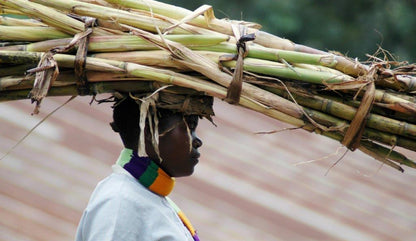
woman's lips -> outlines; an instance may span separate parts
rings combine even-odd
[[[198,160],[200,157],[200,153],[198,152],[193,152],[191,155],[191,160],[192,160],[196,163],[198,163],[199,160]]]

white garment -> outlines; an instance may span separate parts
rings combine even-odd
[[[194,241],[190,233],[186,228],[166,198],[153,193],[140,184],[133,176],[118,165],[113,165],[114,173],[99,183],[93,193],[80,221],[76,236],[76,241],[177,241]]]

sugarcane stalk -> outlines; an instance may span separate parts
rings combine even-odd
[[[0,80],[0,91],[1,91],[8,88],[12,87],[16,88],[24,79],[24,77],[18,77],[8,76],[6,77],[1,77]],[[29,88],[31,87],[29,84]]]
[[[118,82],[93,82],[89,84],[89,95],[101,94],[106,93],[113,93],[116,91],[131,92],[148,93],[157,90],[152,86],[151,82],[137,81],[125,81],[121,82],[117,81]],[[71,85],[61,86],[55,86],[48,91],[48,96],[69,96],[78,95],[78,91],[75,83]],[[30,89],[23,89],[21,90],[15,90],[1,91],[0,102],[15,100],[27,99]]]
[[[388,112],[383,112],[383,111],[378,109],[375,113],[394,119],[404,121],[409,123],[416,124],[416,115],[406,115],[402,113],[398,112],[394,112],[393,114]]]
[[[1,51],[0,49],[0,64],[11,64],[15,65],[24,64],[34,64],[39,62],[41,54],[39,53],[22,52],[10,51]]]
[[[308,94],[304,92],[302,93],[298,92],[295,88],[288,88],[292,95],[300,105],[309,107],[318,110],[323,111],[334,116],[350,121],[353,119],[358,109],[348,105],[332,100],[323,98],[317,95]],[[403,136],[414,139],[416,139],[416,125],[375,114],[369,114],[367,121],[366,126],[385,132]],[[263,87],[267,90],[271,92],[279,95],[288,98],[288,94],[284,88]]]
[[[411,139],[404,137],[384,132],[374,129],[366,128],[363,133],[364,137],[376,142],[384,144],[390,146],[397,146],[405,148],[416,152],[416,141],[413,139]]]
[[[11,76],[17,76],[22,75],[29,69],[31,69],[37,66],[37,63],[33,63],[33,64],[12,65],[13,66],[2,66],[2,68],[0,68],[0,77]]]
[[[30,91],[30,89],[24,89],[22,90],[16,90],[2,91],[2,93],[0,96],[0,103],[3,102],[17,100],[27,99]],[[68,96],[77,95],[76,87],[75,85],[73,86],[57,87],[51,88],[50,93],[49,91],[48,96]]]
[[[145,50],[152,50],[159,49],[158,47],[136,36],[120,36],[120,38],[115,41],[113,36],[102,36],[98,37],[92,37],[90,41],[89,51],[96,52],[111,52],[122,51]],[[190,48],[198,46],[210,46],[215,45],[221,42],[229,40],[227,36],[219,35],[166,35],[166,39],[179,43]]]
[[[162,30],[172,25],[173,24],[161,19],[150,17],[143,14],[133,13],[126,11],[88,3],[70,0],[31,0],[31,1],[62,10],[85,16],[89,16],[106,20],[116,21],[117,23],[124,24],[156,33],[158,28]],[[206,34],[220,34],[204,29],[184,24],[180,27],[173,30],[173,34],[189,34],[193,33]]]
[[[414,95],[407,95],[402,93],[396,92],[390,92],[389,94],[393,95],[401,99],[403,99],[416,104],[416,96]]]
[[[192,14],[192,11],[179,7],[165,3],[160,2],[151,0],[147,1],[122,0],[121,0],[105,0],[110,3],[119,5],[128,8],[143,10],[166,16],[178,20],[182,19],[185,17]],[[207,28],[207,24],[204,18],[202,16],[192,19],[189,23],[200,27]]]
[[[414,168],[416,164],[415,161],[408,158],[402,154],[392,149],[388,149],[382,146],[372,142],[363,140],[358,148],[362,152],[374,158],[374,159],[394,168],[404,173],[404,169],[399,166],[395,162]],[[330,138],[337,141],[342,142],[344,136],[339,133],[331,131],[326,131],[318,133],[322,135]]]
[[[408,109],[396,108],[392,108],[392,106],[381,103],[376,102],[372,108],[371,112],[379,115],[393,119],[404,121],[408,123],[415,124],[416,124],[416,115],[412,114],[412,112],[406,111]],[[352,98],[354,97],[348,95],[342,98],[336,96],[324,94],[320,94],[321,97],[327,99],[333,100],[353,107],[358,108],[360,104],[359,100],[348,99],[345,97],[349,97]],[[398,97],[406,102],[408,101],[408,100]]]
[[[10,90],[27,89],[32,89],[35,79],[35,74],[28,74],[30,75],[16,76],[8,76],[0,78],[0,91]],[[58,79],[51,85],[54,87],[59,87],[74,84],[76,83],[74,71],[72,70],[62,70],[59,74]],[[115,79],[114,75],[116,74],[107,73],[106,78],[102,78],[102,81],[110,81]],[[96,75],[96,73],[92,72],[86,75],[91,76]],[[124,80],[128,80],[127,78]]]
[[[395,111],[405,113],[411,115],[416,115],[416,103],[414,103],[408,100],[402,98],[396,95],[391,94],[384,90],[377,89],[375,93],[375,102],[382,106],[382,104],[386,104],[383,107],[391,109]],[[360,92],[358,96],[362,96],[362,92]]]
[[[344,73],[348,74],[348,71],[346,71],[344,66],[339,64],[339,56],[325,52],[321,53],[308,53],[289,50],[278,49],[255,45],[249,45],[247,57],[258,59],[268,60],[277,62],[281,62],[283,60],[289,63],[302,63],[306,64],[319,65],[331,68],[336,69]],[[217,52],[236,53],[236,48],[235,44],[227,43],[222,43],[215,46],[203,47],[197,47],[192,49],[197,50],[214,51]]]
[[[0,5],[0,14],[5,15],[21,16],[26,17],[26,15],[22,12],[15,9],[12,9],[3,5]]]
[[[391,92],[387,92],[386,90],[377,89],[375,93],[375,105],[398,112],[402,113],[409,116],[416,116],[416,103],[410,98],[406,98],[406,96],[402,95],[395,94]],[[356,95],[362,98],[362,92],[356,93],[350,90],[349,92],[348,90],[344,92],[352,95]],[[354,106],[358,106],[359,102],[353,100],[347,102]]]
[[[363,135],[364,137],[374,141],[391,146],[399,146],[416,152],[416,140],[392,134],[387,132],[383,132],[379,130],[370,128],[365,128]],[[314,121],[327,127],[329,129],[324,131],[331,131],[340,133],[344,136],[349,126],[349,122],[321,112],[316,110],[305,107],[304,106],[304,110]]]
[[[397,93],[380,89],[375,89],[375,105],[398,112],[400,112],[406,115],[411,116],[416,115],[416,102],[413,101],[416,99],[410,96]],[[363,97],[363,91],[359,91],[355,90],[345,90],[342,92],[353,96]],[[352,106],[358,107],[360,102],[352,99],[348,100],[344,97],[344,102]],[[334,97],[327,96],[324,98],[332,98]]]
[[[7,51],[17,51],[38,52],[46,52],[51,49],[57,47],[66,46],[71,42],[72,38],[62,38],[58,39],[55,39],[25,44],[19,44],[2,47],[0,47],[0,50]]]
[[[92,54],[89,56],[93,57],[105,59],[116,60],[125,62],[129,62],[139,64],[158,67],[163,68],[171,68],[178,72],[181,71],[191,71],[191,69],[184,65],[178,62],[173,60],[171,55],[167,51],[155,50],[153,51],[140,51],[122,52],[102,53]]]
[[[392,167],[402,172],[405,172],[400,166],[393,162],[394,161],[405,165],[411,167],[415,167],[415,161],[408,158],[395,150],[389,149],[371,142],[363,141],[361,146],[358,149],[364,153],[374,158],[374,159]],[[341,142],[344,137],[338,133],[334,132],[322,132],[321,134],[334,140]]]
[[[29,26],[44,27],[48,27],[48,26],[38,21],[36,21],[32,19],[20,19],[12,17],[0,16],[0,25],[7,26]]]
[[[159,48],[136,36],[126,35],[118,36],[115,39],[114,35],[109,35],[105,36],[92,36],[89,40],[88,51],[91,52],[121,52],[119,51],[128,52],[138,50],[154,50]],[[212,46],[224,41],[227,41],[228,37],[216,35],[215,36],[209,35],[166,35],[166,39],[174,41],[190,48],[193,48],[201,46]],[[0,50],[22,51],[37,52],[45,52],[55,47],[64,46],[68,45],[72,39],[68,38],[62,38],[60,39],[49,40],[23,45],[17,45],[4,47],[0,47]]]
[[[410,150],[416,151],[416,140],[400,136],[374,129],[369,128],[365,128],[363,136],[366,138],[388,145],[393,146],[400,146]],[[349,127],[349,122],[316,110],[305,107],[303,107],[304,111],[308,114],[308,116],[318,123],[327,127],[328,130],[323,131],[330,132],[335,132],[345,135],[346,131]]]
[[[405,84],[406,86],[405,91],[409,92],[410,93],[415,93],[416,91],[416,78],[415,76],[405,75],[396,75],[396,79],[401,82]]]
[[[54,27],[64,32],[72,35],[80,32],[84,31],[84,24],[79,21],[69,17],[64,14],[59,12],[52,8],[39,4],[27,1],[28,0],[0,0],[0,4],[15,9],[24,13],[31,17],[38,18],[50,26]]]
[[[381,158],[385,160],[386,159],[391,160],[397,163],[411,167],[416,168],[416,164],[415,161],[408,158],[402,154],[392,149],[387,148],[380,145],[378,145],[372,142],[363,142],[363,143],[362,147],[372,151],[373,153],[377,153],[377,155]],[[360,148],[360,150],[363,150],[363,148]]]
[[[300,68],[307,69],[315,71],[323,72],[327,72],[331,73],[335,75],[345,75],[344,73],[340,71],[330,67],[330,66],[328,67],[324,65],[320,65],[305,63],[295,63],[291,64],[286,61],[282,62],[286,64],[286,65],[289,64],[294,67],[298,67]],[[348,74],[347,76],[349,76]]]
[[[11,41],[30,41],[30,42],[46,40],[51,39],[56,39],[67,38],[71,36],[60,31],[55,28],[51,27],[25,26],[0,26],[0,35],[2,40]]]
[[[354,81],[353,77],[346,75],[340,75],[327,72],[316,71],[297,67],[291,67],[284,64],[264,60],[249,58],[244,58],[244,70],[255,73],[267,75],[277,77],[285,78],[302,81],[314,84],[319,84],[323,85],[330,84],[350,82]],[[235,61],[228,61],[226,62],[221,62],[224,67],[234,68],[236,63]]]
[[[361,145],[360,147],[359,145],[359,150],[368,155],[373,157],[376,160],[393,168],[396,169],[401,172],[404,172],[404,169],[397,164],[393,162],[387,158],[389,156],[384,156],[380,155],[377,151],[381,150],[371,145],[369,146],[365,146]]]
[[[108,2],[122,6],[127,7],[133,8],[162,15],[170,18],[179,21],[195,14],[193,12],[183,8],[155,1],[142,2],[110,0],[106,2]],[[208,29],[213,31],[231,36],[235,36],[232,29],[232,23],[227,21],[216,19],[212,9],[209,5],[205,5],[196,10],[202,9],[202,12],[184,23],[183,23],[178,26],[183,26],[189,23],[189,25],[196,26],[203,29]],[[255,24],[251,23],[242,23],[254,27],[249,29],[249,33],[256,32],[260,25]],[[200,16],[200,14],[204,14],[204,16]]]
[[[411,93],[416,91],[416,77],[411,75],[401,74],[396,74],[395,76],[387,78],[383,78],[379,81],[381,86],[399,91]]]

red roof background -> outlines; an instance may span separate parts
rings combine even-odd
[[[359,152],[350,152],[325,175],[331,165],[339,159],[345,151],[338,142],[300,130],[282,131],[274,134],[260,135],[254,133],[262,131],[282,130],[288,126],[257,113],[216,100],[215,107],[217,128],[206,120],[199,123],[198,136],[205,142],[201,148],[202,156],[193,176],[179,179],[171,197],[184,211],[197,229],[202,240],[410,240],[416,240],[416,170],[406,168],[404,174],[386,166]],[[97,182],[109,174],[122,146],[118,136],[110,129],[111,113],[110,104],[89,105],[90,97],[78,97],[50,117],[0,162],[0,240],[8,241],[45,240],[73,240],[80,217]],[[42,105],[40,116],[30,116],[33,108],[29,100],[0,103],[0,154],[4,154],[38,122],[48,113],[64,102],[68,98],[47,98]],[[407,152],[408,157],[416,159],[415,152]]]

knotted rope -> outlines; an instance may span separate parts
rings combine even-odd
[[[365,77],[368,81],[367,88],[364,94],[359,107],[353,119],[350,124],[349,128],[348,128],[342,141],[342,144],[348,148],[353,151],[359,147],[362,136],[366,125],[367,119],[369,115],[375,99],[376,88],[375,87],[375,81],[378,77],[377,72],[377,68],[373,67]]]
[[[231,104],[235,104],[239,103],[240,98],[241,94],[243,79],[244,63],[244,59],[248,54],[248,49],[246,45],[246,42],[255,40],[255,33],[247,34],[248,27],[244,25],[232,25],[233,32],[235,36],[238,40],[236,44],[237,48],[237,54],[232,58],[237,60],[235,69],[233,75],[232,81],[228,87],[227,94],[225,101]]]

